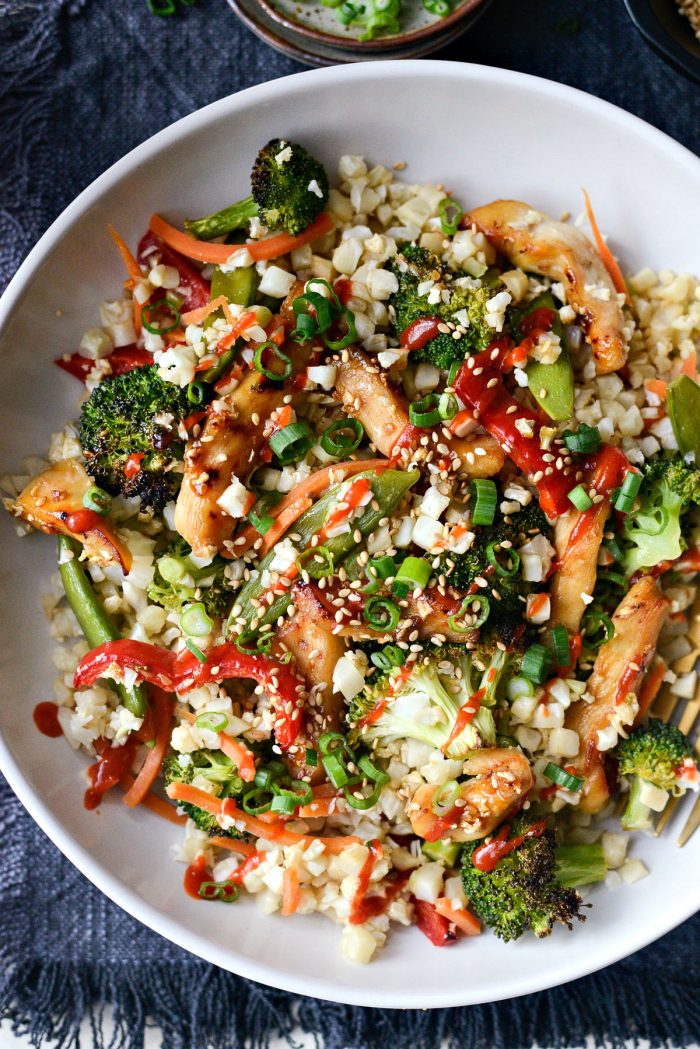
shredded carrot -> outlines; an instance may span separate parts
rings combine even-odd
[[[312,499],[303,497],[290,505],[280,514],[275,519],[274,523],[264,535],[259,551],[260,556],[266,554],[299,517],[303,513],[312,506]]]
[[[246,858],[256,855],[258,850],[251,844],[236,838],[231,838],[223,836],[211,836],[208,841],[208,845],[236,852]]]
[[[464,424],[474,421],[474,415],[472,409],[463,409],[457,413],[451,421],[447,425],[450,432],[457,433]]]
[[[624,278],[618,264],[603,238],[597,223],[587,191],[583,189],[587,215],[595,240],[599,254],[617,292],[623,294],[629,305],[630,299]]]
[[[237,740],[221,731],[219,734],[219,741],[221,749],[236,765],[240,776],[245,782],[252,782],[255,776],[255,770],[254,755],[241,743]]]
[[[240,809],[232,798],[218,799],[208,793],[188,784],[174,782],[168,785],[166,792],[171,799],[192,804],[216,816],[227,816],[241,823],[246,831],[265,840],[275,841],[282,845],[292,845],[303,843],[307,847],[315,841],[321,841],[329,854],[337,855],[353,844],[362,843],[356,836],[318,837],[301,835],[286,829],[283,821],[266,823]]]
[[[299,877],[296,868],[293,867],[284,869],[281,915],[285,916],[289,916],[295,913],[299,907],[300,899],[300,892]]]
[[[123,798],[124,803],[133,808],[142,802],[150,790],[157,777],[169,744],[172,719],[172,703],[168,695],[161,690],[153,687],[150,692],[152,706],[155,714],[155,738],[154,745],[149,751],[145,761],[134,782]]]
[[[257,322],[257,314],[252,310],[241,315],[233,325],[232,330],[220,339],[216,346],[215,351],[219,356],[229,349],[240,335],[249,327]]]
[[[297,815],[300,818],[310,819],[315,818],[327,818],[334,810],[336,796],[335,794],[331,797],[315,797],[313,801],[306,805],[299,808]]]
[[[434,904],[435,910],[458,928],[464,933],[469,936],[480,935],[482,931],[480,923],[476,917],[466,908],[453,908],[451,900],[443,897],[436,900]]]
[[[177,825],[185,825],[187,818],[185,815],[178,814],[176,807],[170,804],[165,799],[153,794],[147,793],[141,802],[141,806],[153,812],[157,815]],[[120,785],[126,793],[132,788],[136,778],[131,773],[125,772],[120,779]]]
[[[221,295],[211,301],[203,306],[185,313],[181,315],[181,319],[185,325],[194,324],[199,324],[219,308],[224,307],[228,305],[228,301],[225,295]]]
[[[682,368],[682,373],[693,379],[695,379],[697,375],[697,354],[695,350],[692,350],[684,362]]]
[[[173,249],[190,258],[206,263],[223,264],[239,248],[247,248],[253,260],[258,261],[273,259],[304,245],[330,231],[334,226],[333,219],[324,211],[309,227],[296,237],[283,233],[258,241],[249,242],[239,246],[201,241],[173,227],[157,214],[152,215],[149,224],[151,231]]]
[[[638,711],[634,723],[635,728],[643,720],[657,697],[667,669],[665,661],[659,658],[648,672],[645,677],[638,693]]]
[[[660,398],[661,400],[665,400],[667,395],[667,384],[665,381],[657,379],[647,379],[644,384],[646,389]]]
[[[140,266],[125,242],[110,224],[108,228],[110,234],[120,253],[126,269],[130,277],[134,281],[142,281],[144,278]]]

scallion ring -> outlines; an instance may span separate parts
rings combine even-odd
[[[269,440],[269,447],[283,466],[296,462],[303,458],[315,442],[315,436],[306,421],[296,421],[273,433]]]
[[[326,754],[322,759],[322,764],[330,781],[335,788],[340,788],[348,784],[351,776],[343,763],[336,754]]]
[[[273,638],[271,630],[264,633],[258,633],[254,631],[245,631],[239,635],[235,641],[236,647],[241,654],[248,655],[259,655],[268,653],[271,647]]]
[[[280,382],[288,379],[291,375],[293,370],[293,366],[290,358],[284,353],[280,349],[275,342],[269,340],[257,347],[254,357],[254,367],[259,373],[272,380]],[[264,354],[268,349],[273,356],[273,358],[282,362],[284,370],[281,372],[275,372],[269,369],[264,365],[263,360]]]
[[[207,614],[203,603],[197,602],[186,606],[181,615],[180,620],[180,625],[183,632],[191,637],[204,637],[210,634],[214,625],[212,620]]]
[[[250,815],[257,816],[270,811],[275,795],[270,787],[255,787],[243,796],[241,802],[244,811]]]
[[[591,427],[584,423],[580,423],[578,430],[575,433],[569,430],[565,430],[562,436],[565,445],[571,452],[587,454],[595,452],[599,450],[601,443],[601,436],[597,427]]]
[[[255,774],[254,781],[255,786],[271,790],[274,783],[282,778],[287,776],[287,769],[281,762],[271,761],[264,766],[257,769]]]
[[[533,682],[541,685],[546,679],[552,664],[552,655],[543,645],[536,643],[531,645],[526,651],[523,657],[521,668],[521,674]]]
[[[582,484],[577,484],[568,494],[568,498],[574,507],[580,511],[584,512],[593,506],[593,502],[588,493]]]
[[[107,515],[111,508],[112,502],[112,498],[110,494],[97,486],[91,485],[87,490],[83,496],[82,501],[83,506],[101,516]]]
[[[240,892],[239,888],[235,883],[226,881],[218,882],[208,881],[202,883],[198,889],[198,894],[202,899],[211,900],[218,900],[222,902],[228,903],[237,902]]]
[[[207,657],[191,638],[186,638],[185,644],[188,649],[197,659],[200,663],[205,664],[207,661]]]
[[[329,548],[323,545],[309,548],[302,552],[297,559],[296,566],[300,574],[305,572],[313,579],[330,578],[334,575],[335,567],[334,557]]]
[[[267,512],[269,507],[276,505],[282,497],[281,493],[274,491],[266,493],[258,499],[247,515],[250,523],[260,535],[265,535],[272,526],[274,522],[274,518]]]
[[[329,292],[328,298],[332,305],[339,311],[342,309],[342,304],[337,294],[329,282],[322,278],[312,277],[305,283],[305,292],[307,293],[315,284],[324,288]]]
[[[450,198],[444,198],[439,204],[439,213],[442,232],[446,235],[453,236],[457,233],[464,213],[459,204]],[[423,0],[426,10],[444,17],[451,9],[449,0]]]
[[[395,630],[400,620],[400,608],[390,599],[377,596],[372,596],[366,604],[363,610],[363,618],[373,629],[385,633],[389,633]]]
[[[275,785],[275,792],[277,796],[288,797],[292,799],[296,806],[303,806],[312,802],[314,797],[312,789],[309,783],[299,780],[292,780],[283,785]]]
[[[472,515],[472,523],[476,525],[492,525],[495,517],[497,502],[497,491],[494,480],[478,478],[472,482],[472,487],[476,500]]]
[[[442,420],[438,406],[440,399],[436,393],[431,393],[417,401],[413,402],[409,405],[409,420],[412,425],[421,428],[428,428],[439,424]]]
[[[486,595],[475,593],[464,598],[458,611],[448,618],[448,625],[450,629],[460,633],[468,633],[481,627],[488,619],[490,612],[490,601]],[[470,621],[466,622],[464,618],[469,613]],[[468,612],[473,605],[473,612]]]
[[[451,393],[442,393],[439,398],[438,405],[438,410],[440,418],[443,422],[449,422],[456,416],[459,410],[459,405],[455,395]]]
[[[360,445],[364,436],[364,427],[359,420],[352,418],[334,420],[325,431],[320,440],[321,447],[328,455],[337,456],[346,456],[357,449]]]
[[[615,631],[615,626],[610,616],[603,612],[595,610],[587,610],[584,615],[582,621],[582,628],[585,638],[586,648],[595,650],[614,637]]]
[[[583,779],[569,773],[550,762],[545,767],[542,774],[553,783],[574,793],[578,793],[581,791],[584,781]]]
[[[395,645],[387,645],[382,649],[371,654],[370,658],[375,667],[383,671],[387,671],[402,666],[405,662],[406,656],[402,649]]]
[[[559,667],[568,667],[571,663],[571,649],[569,635],[566,627],[560,625],[553,628],[551,632],[551,637],[555,664]]]
[[[348,330],[346,334],[337,340],[330,340],[325,335],[322,337],[324,343],[327,348],[333,351],[339,351],[344,349],[353,344],[357,339],[357,332],[354,313],[345,306],[341,312],[341,319],[344,319]]]
[[[348,805],[357,810],[364,811],[371,809],[377,804],[382,790],[382,785],[377,783],[369,795],[363,795],[361,789],[353,790],[346,786],[343,788],[344,797]]]
[[[488,545],[486,553],[488,560],[495,570],[497,574],[503,578],[511,578],[515,576],[519,570],[521,561],[518,552],[514,549],[505,549],[497,543],[492,543]],[[499,548],[501,559],[499,559],[499,554],[496,547]],[[510,568],[506,565],[510,561]]]
[[[455,802],[460,798],[460,784],[455,780],[449,780],[438,789],[434,795],[431,804],[432,811],[437,817],[445,816],[455,808]]]
[[[159,335],[167,334],[177,328],[180,323],[180,313],[177,307],[166,299],[162,299],[151,304],[147,304],[142,307],[141,314],[141,321],[142,325],[150,334]],[[158,326],[152,322],[159,313],[168,311],[172,319],[172,323]]]
[[[228,724],[228,719],[227,715],[221,712],[214,712],[210,711],[198,715],[195,721],[196,728],[219,733],[224,730]]]

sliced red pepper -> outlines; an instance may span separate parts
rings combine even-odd
[[[139,367],[153,364],[153,355],[133,344],[123,347],[115,348],[108,359],[111,367],[111,375],[120,375]],[[85,357],[76,352],[69,356],[57,358],[54,362],[62,369],[74,377],[84,382],[97,363],[96,361]]]
[[[169,247],[158,237],[149,230],[139,242],[137,254],[138,262],[150,270],[156,263],[156,257],[159,264],[173,267],[178,270],[180,281],[179,287],[185,291],[184,301],[182,305],[182,313],[207,305],[210,299],[210,285],[196,268],[183,256]]]
[[[132,478],[141,472],[141,462],[145,457],[145,453],[141,452],[133,452],[127,459],[124,466],[124,473],[127,478]]]
[[[277,707],[274,731],[277,744],[284,752],[294,743],[301,727],[302,715],[299,703],[303,696],[300,680],[288,666],[268,656],[241,653],[233,642],[219,645],[209,650],[204,664],[189,650],[176,653],[156,645],[127,639],[105,643],[95,648],[82,659],[75,672],[74,684],[77,689],[88,687],[112,667],[134,670],[140,678],[167,691],[182,693],[209,682],[216,682],[231,678],[243,678],[255,680],[269,691]]]
[[[457,933],[455,928],[446,917],[438,913],[434,905],[427,901],[418,899],[414,897],[413,901],[417,927],[430,941],[435,946],[439,947],[453,945],[457,940]]]

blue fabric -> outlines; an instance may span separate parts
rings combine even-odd
[[[76,1046],[79,1021],[88,1011],[94,1019],[94,1046],[102,1046],[98,1023],[106,1007],[114,1008],[113,1049],[140,1049],[146,1022],[161,1026],[165,1049],[263,1047],[276,1034],[288,1035],[295,1025],[314,1033],[326,1049],[372,1049],[390,1045],[434,1049],[446,1038],[450,1046],[480,1049],[581,1045],[587,1035],[621,1049],[625,1039],[683,1046],[700,1036],[700,960],[697,949],[700,915],[625,962],[568,986],[512,1002],[439,1012],[382,1012],[303,1000],[234,977],[180,951],[118,910],[65,861],[29,818],[4,783],[0,785],[0,1012],[38,1046],[55,1039],[60,1048]],[[155,20],[142,0],[0,0],[0,283],[4,284],[45,227],[86,184],[134,145],[181,116],[237,89],[298,70],[298,64],[261,44],[240,25],[222,0],[203,0],[171,19]],[[669,69],[647,49],[628,20],[621,0],[496,0],[475,30],[440,56],[516,68],[578,86],[633,111],[700,153],[700,90]],[[579,31],[569,32],[571,18],[580,20]]]

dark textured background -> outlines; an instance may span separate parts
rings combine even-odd
[[[94,1044],[101,1042],[97,1022],[106,1006],[113,1006],[116,1023],[113,1049],[139,1049],[147,1017],[161,1026],[167,1049],[260,1045],[297,1024],[317,1034],[329,1049],[371,1049],[389,1045],[433,1049],[446,1037],[453,1046],[481,1049],[581,1045],[587,1035],[621,1048],[625,1037],[681,1047],[700,1039],[699,917],[623,963],[560,989],[497,1005],[429,1013],[380,1012],[301,1000],[251,984],[193,958],[153,934],[118,910],[60,856],[0,781],[0,1011],[40,1044],[57,1038],[61,1046],[74,1045],[80,1018],[90,1009],[95,1021]],[[239,24],[223,0],[203,0],[171,19],[155,19],[140,0],[0,0],[0,285],[4,285],[38,236],[83,187],[132,147],[177,118],[241,88],[299,70],[301,65],[268,49]],[[630,110],[700,153],[700,90],[669,69],[647,48],[628,19],[621,0],[497,0],[470,35],[435,57],[489,64],[525,71],[579,87]],[[593,148],[572,132],[572,152]],[[581,25],[577,32],[563,32],[562,23],[575,18]]]

